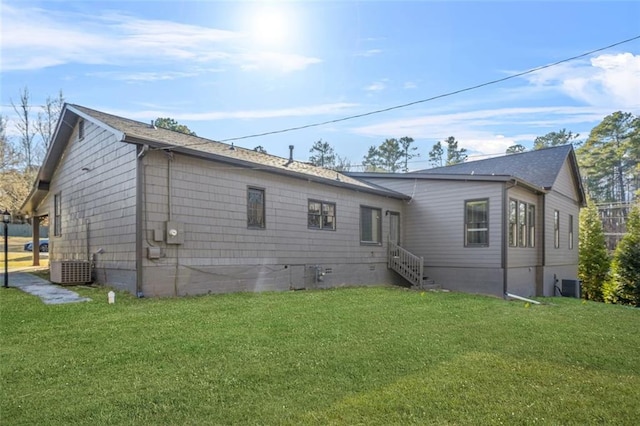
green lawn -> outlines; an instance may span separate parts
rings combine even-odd
[[[140,424],[149,425],[280,424],[474,424],[637,424],[640,412],[640,310],[560,298],[545,300],[550,304],[538,306],[455,293],[425,293],[382,287],[253,294],[238,294],[172,299],[135,299],[119,292],[115,305],[107,305],[106,289],[80,288],[82,294],[93,298],[94,302],[51,306],[15,289],[0,289],[0,372],[0,421],[3,425]]]

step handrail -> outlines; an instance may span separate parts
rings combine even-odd
[[[394,270],[413,285],[418,286],[422,284],[424,268],[424,258],[415,255],[392,241],[388,241],[388,268]]]

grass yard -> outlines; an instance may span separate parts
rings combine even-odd
[[[27,242],[32,241],[32,237],[8,237],[8,256],[9,263],[8,268],[17,268],[28,267],[33,264],[33,253],[28,251],[24,251],[24,246]],[[4,255],[4,241],[1,237],[2,243],[0,257],[0,272],[4,273],[5,258]],[[48,267],[48,263],[49,257],[48,253],[40,252],[40,264],[43,268]]]
[[[548,299],[549,305],[526,307],[525,303],[454,293],[425,293],[383,287],[252,294],[236,294],[170,299],[135,299],[119,292],[115,305],[107,305],[107,289],[79,288],[81,294],[93,298],[94,302],[51,306],[15,289],[1,289],[0,421],[3,425],[136,424],[152,425],[215,424],[360,424],[365,425],[414,424],[597,424],[636,425],[640,416],[640,310],[560,298]]]

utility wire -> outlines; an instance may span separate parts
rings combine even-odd
[[[288,132],[351,120],[407,107],[451,96],[509,80],[529,74],[564,63],[571,61],[639,39],[640,35],[621,41],[568,58],[549,64],[537,67],[505,77],[461,89],[454,91],[415,101],[368,112],[326,121],[278,130],[225,139],[220,140],[220,142],[228,142],[258,137]]]

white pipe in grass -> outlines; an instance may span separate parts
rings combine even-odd
[[[505,293],[507,297],[524,301],[535,304],[541,304],[541,302],[530,299],[509,293],[507,293],[509,292]]]

